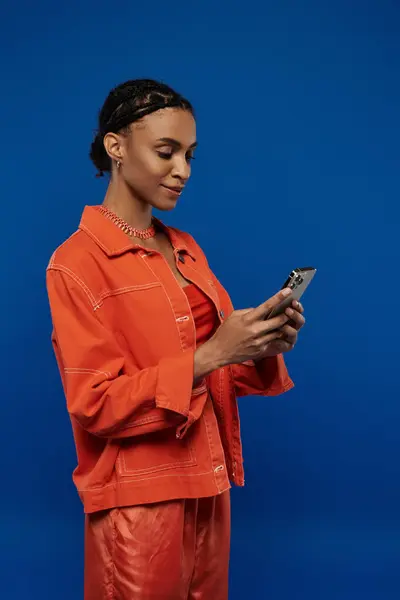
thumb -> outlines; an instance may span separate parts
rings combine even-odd
[[[253,311],[252,319],[256,320],[265,319],[270,311],[277,306],[293,293],[290,288],[284,288],[276,294],[260,305]]]

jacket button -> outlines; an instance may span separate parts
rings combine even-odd
[[[220,309],[219,314],[222,320],[223,318],[224,320],[225,315],[223,310],[221,310]]]

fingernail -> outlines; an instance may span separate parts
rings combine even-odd
[[[282,292],[282,295],[286,297],[287,296],[289,296],[292,292],[293,291],[289,288],[285,288]]]

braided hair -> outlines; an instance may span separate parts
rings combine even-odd
[[[105,172],[111,172],[111,160],[104,147],[104,138],[106,134],[111,132],[116,133],[129,130],[130,124],[157,110],[174,107],[189,111],[193,115],[193,108],[189,101],[165,84],[151,79],[135,79],[126,82],[114,88],[109,94],[99,114],[98,121],[98,131],[91,146],[90,157],[93,163],[98,170],[98,177],[103,176]]]

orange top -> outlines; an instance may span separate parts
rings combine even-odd
[[[237,396],[254,394],[270,396],[283,393],[292,387],[282,355],[256,363],[230,365],[214,371],[194,389],[194,354],[196,347],[210,332],[204,305],[193,303],[193,315],[188,303],[189,294],[197,294],[194,288],[184,293],[163,255],[134,243],[95,207],[86,207],[78,230],[54,252],[47,270],[47,285],[53,325],[52,341],[62,380],[73,431],[78,463],[73,477],[86,513],[118,506],[142,504],[182,498],[197,498],[216,495],[228,489],[231,483],[243,485],[244,479]],[[212,272],[202,251],[191,236],[156,221],[169,238],[174,249],[176,265],[183,277],[200,289],[220,325],[233,309],[229,296]],[[194,317],[197,321],[199,339],[197,343]],[[260,409],[256,419],[265,418]]]
[[[194,321],[196,332],[196,347],[198,347],[208,340],[211,337],[215,330],[217,325],[217,315],[215,307],[209,298],[194,284],[189,284],[183,288],[188,299]]]

